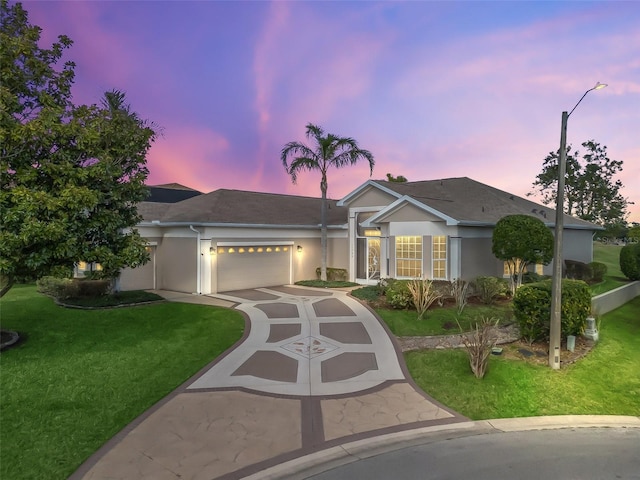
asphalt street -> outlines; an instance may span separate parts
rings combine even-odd
[[[481,434],[446,440],[429,441],[423,444],[410,446],[367,458],[358,459],[353,462],[307,478],[315,480],[394,479],[441,480],[471,478],[475,480],[516,479],[520,480],[559,479],[565,480],[622,479],[640,479],[640,428],[576,428],[570,429]]]

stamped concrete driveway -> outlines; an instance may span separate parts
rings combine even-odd
[[[235,346],[134,422],[86,462],[71,479],[241,479],[283,462],[344,443],[413,428],[461,422],[466,419],[429,398],[411,382],[399,352],[388,331],[370,310],[345,292],[287,286],[219,293],[209,303],[219,305],[225,301],[246,314],[247,324],[244,338]],[[167,296],[175,301],[194,301],[194,296]],[[208,302],[205,297],[196,297],[198,303]]]

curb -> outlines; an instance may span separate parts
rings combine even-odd
[[[553,416],[498,419],[475,421],[421,428],[389,434],[352,442],[330,448],[274,466],[243,478],[247,480],[256,480],[303,479],[366,458],[420,444],[426,444],[456,438],[476,435],[538,430],[586,428],[640,428],[640,416],[586,415],[561,415]]]

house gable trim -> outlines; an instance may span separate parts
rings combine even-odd
[[[395,198],[401,198],[401,195],[394,191],[390,189],[379,184],[372,180],[369,180],[363,184],[337,202],[336,205],[341,207],[353,201],[363,194],[371,188],[375,188]]]
[[[441,219],[446,222],[447,226],[455,226],[460,224],[459,221],[443,213],[408,196],[403,196],[393,203],[368,219],[367,221],[363,222],[363,226],[367,227],[371,227],[378,223],[384,222],[384,220],[404,206],[409,204],[419,209],[429,213]]]

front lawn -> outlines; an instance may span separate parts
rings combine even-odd
[[[144,306],[88,311],[58,307],[50,298],[37,294],[35,286],[15,286],[0,302],[2,328],[20,332],[27,340],[1,354],[0,399],[1,443],[0,479],[65,479],[89,456],[131,421],[240,339],[244,329],[244,319],[238,312],[221,308],[168,302]]]
[[[521,361],[492,356],[487,374],[483,380],[476,379],[471,372],[466,352],[462,350],[434,350],[405,353],[405,359],[411,375],[421,388],[436,399],[460,413],[474,420],[545,415],[585,414],[639,415],[640,406],[640,296],[618,309],[603,316],[599,342],[589,355],[576,363],[555,371],[545,366],[537,366]]]

